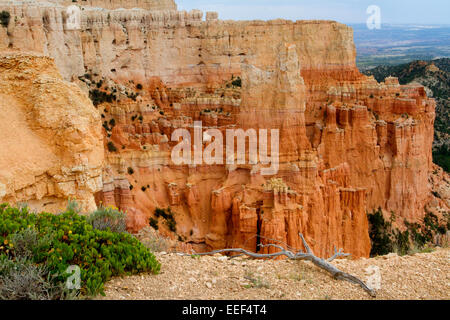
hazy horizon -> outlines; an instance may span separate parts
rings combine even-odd
[[[175,0],[180,10],[200,9],[204,11],[219,11],[219,18],[225,20],[231,19],[236,20],[267,20],[279,18],[294,20],[334,20],[348,24],[356,24],[365,23],[369,15],[365,12],[370,5],[376,5],[381,8],[381,24],[406,24],[429,25],[450,25],[450,0],[429,0],[425,3],[418,0],[399,0],[395,1],[389,0],[341,0],[337,1],[329,0],[317,0],[313,2],[305,0],[184,0]]]

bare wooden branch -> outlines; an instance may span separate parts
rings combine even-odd
[[[253,258],[263,259],[274,258],[281,256],[285,256],[293,260],[305,260],[310,261],[318,267],[327,271],[336,279],[341,280],[345,280],[358,285],[366,291],[371,297],[376,297],[376,293],[375,290],[366,285],[363,281],[352,275],[342,271],[330,263],[332,261],[339,257],[349,256],[349,254],[344,253],[342,249],[338,250],[334,246],[334,255],[326,260],[315,256],[301,233],[299,235],[307,252],[306,253],[300,250],[296,253],[285,249],[282,246],[274,244],[260,244],[259,247],[273,247],[281,250],[278,252],[266,254],[255,253],[241,248],[215,250],[210,252],[202,253],[197,253],[194,255],[212,255],[218,253],[238,253],[241,255],[246,255]]]
[[[326,260],[329,262],[330,262],[336,259],[336,258],[350,256],[350,254],[344,253],[342,248],[338,252],[335,245],[334,248],[334,252],[335,252],[333,256]]]
[[[313,253],[309,246],[304,238],[302,233],[299,233],[299,235],[301,238],[303,244],[307,252],[307,253],[312,254],[313,254]]]

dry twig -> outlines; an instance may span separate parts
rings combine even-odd
[[[360,286],[372,297],[376,297],[376,293],[375,290],[366,285],[363,281],[356,277],[340,270],[335,266],[330,263],[337,258],[348,256],[350,254],[344,253],[342,249],[338,250],[334,248],[335,254],[327,260],[315,256],[301,233],[299,233],[304,246],[307,252],[300,250],[296,253],[292,251],[284,249],[282,246],[274,244],[258,245],[261,247],[273,247],[279,249],[280,251],[274,253],[262,254],[251,252],[241,248],[229,249],[221,249],[203,253],[195,253],[195,255],[210,255],[218,253],[238,253],[241,255],[246,255],[253,258],[265,259],[270,258],[275,258],[281,256],[285,256],[293,260],[305,260],[310,261],[318,267],[327,271],[336,279],[341,280],[345,280]]]

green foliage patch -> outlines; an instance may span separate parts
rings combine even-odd
[[[175,232],[176,232],[176,222],[172,211],[170,207],[166,209],[156,208],[155,211],[155,215],[157,218],[162,217],[165,221],[170,231]]]
[[[89,97],[93,103],[94,106],[97,106],[102,103],[106,102],[110,103],[117,100],[115,99],[117,99],[115,95],[102,91],[98,89],[94,89],[89,91]]]
[[[63,285],[70,275],[66,273],[67,268],[72,265],[79,266],[81,273],[81,287],[80,291],[82,295],[95,295],[99,293],[104,294],[104,283],[114,276],[136,274],[142,272],[158,273],[160,269],[160,264],[152,253],[135,238],[129,234],[96,229],[88,222],[87,218],[69,210],[61,214],[39,213],[30,212],[27,207],[20,209],[11,207],[3,203],[0,207],[0,261],[11,261],[17,264],[25,255],[33,266],[45,268],[54,285]],[[37,269],[37,275],[42,276],[42,272]],[[0,273],[7,273],[0,269]]]
[[[392,226],[396,218],[394,213],[391,214],[390,220],[386,220],[383,215],[381,208],[368,214],[369,226],[369,234],[372,246],[371,251],[371,256],[385,255],[395,251],[400,255],[406,255],[418,249],[421,250],[425,248],[427,244],[431,243],[435,234],[445,234],[449,227],[450,221],[449,216],[446,216],[447,222],[441,225],[437,216],[430,212],[426,214],[421,223],[411,223],[405,220],[404,223],[407,229],[403,232]]]
[[[1,11],[0,14],[0,23],[3,27],[7,28],[9,24],[10,20],[10,13],[7,11]]]
[[[242,81],[240,77],[236,77],[238,78],[233,79],[231,83],[233,86],[238,87],[240,87],[238,88],[242,87]]]
[[[111,152],[117,152],[117,148],[112,141],[109,141],[107,144],[108,151]]]
[[[155,219],[151,217],[149,219],[149,225],[156,230],[158,230],[159,226],[158,225],[158,220]]]
[[[433,162],[440,166],[441,167],[448,173],[450,172],[450,151],[447,146],[443,146],[433,152]]]

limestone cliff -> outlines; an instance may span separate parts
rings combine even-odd
[[[96,194],[96,201],[116,205],[127,212],[130,231],[136,231],[147,224],[155,209],[170,207],[175,214],[176,234],[165,227],[164,219],[160,218],[160,232],[177,236],[197,250],[235,246],[256,250],[258,242],[278,240],[301,249],[297,232],[303,232],[317,255],[328,256],[336,244],[357,257],[368,256],[370,249],[366,212],[379,207],[409,220],[419,220],[425,213],[425,207],[439,214],[449,211],[448,198],[436,198],[431,191],[439,187],[448,191],[448,186],[436,187],[449,176],[429,178],[433,170],[431,150],[436,102],[428,97],[421,86],[400,86],[394,77],[381,83],[358,72],[355,62],[356,55],[351,28],[333,21],[220,21],[215,13],[207,13],[204,21],[202,11],[148,10],[109,10],[82,6],[79,28],[67,29],[67,13],[63,3],[3,4],[0,9],[12,13],[9,25],[0,29],[0,50],[38,52],[52,57],[64,78],[78,84],[93,100],[103,123],[104,145],[106,156],[102,174],[103,190]],[[175,144],[169,139],[176,128],[186,128],[192,132],[193,122],[201,119],[203,126],[224,131],[228,128],[278,128],[280,132],[280,167],[276,176],[262,176],[260,165],[201,165],[177,166],[171,161],[170,152]]]

